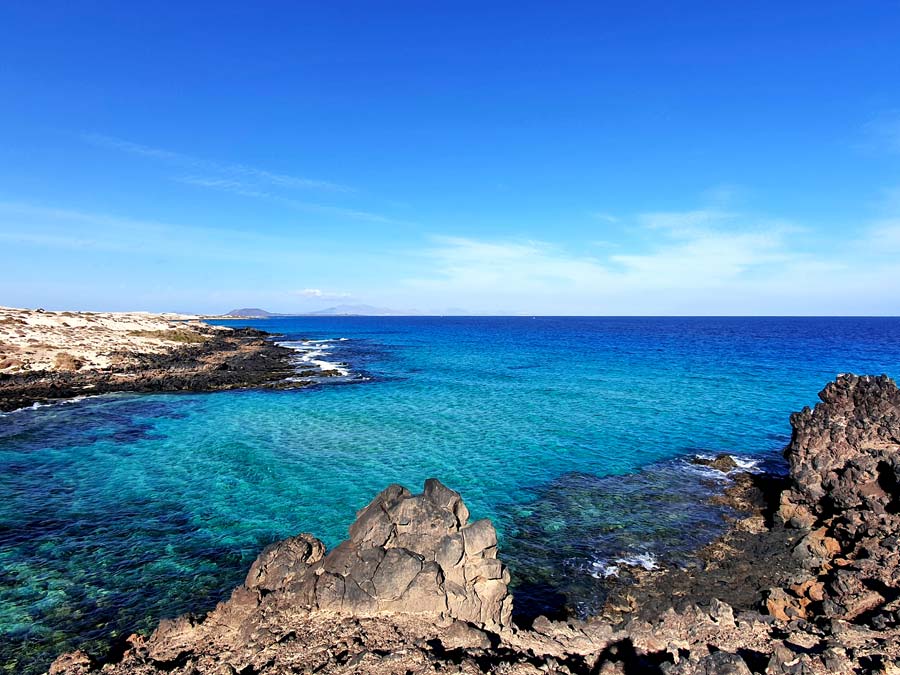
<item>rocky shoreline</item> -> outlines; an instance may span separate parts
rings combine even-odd
[[[113,675],[149,674],[400,673],[664,673],[685,675],[723,673],[897,673],[900,658],[900,392],[889,377],[842,376],[822,390],[820,404],[792,416],[793,437],[785,452],[791,472],[783,484],[770,477],[739,476],[723,499],[742,513],[728,533],[702,551],[698,569],[650,573],[612,595],[603,614],[587,621],[535,619],[528,629],[512,623],[508,572],[498,556],[494,528],[488,520],[471,523],[460,495],[431,479],[419,496],[392,485],[359,513],[348,540],[329,553],[312,535],[301,535],[267,547],[252,566],[244,584],[207,616],[163,621],[149,639],[135,635],[103,665],[78,652],[62,655],[50,668],[51,675],[101,672]]]
[[[299,372],[294,363],[295,351],[271,342],[267,333],[250,328],[222,329],[202,325],[191,327],[192,340],[185,344],[176,344],[166,350],[153,352],[123,349],[112,352],[112,364],[103,368],[37,370],[0,374],[0,411],[8,411],[73,397],[125,391],[141,393],[191,391],[196,392],[213,391],[246,387],[298,386],[304,376],[322,375],[318,370],[312,369],[307,373]],[[290,377],[299,378],[287,383]]]

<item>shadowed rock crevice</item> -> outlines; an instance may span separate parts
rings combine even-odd
[[[880,461],[876,467],[878,474],[878,486],[889,496],[890,500],[885,506],[886,511],[890,514],[894,515],[900,512],[900,480],[898,480],[898,467],[886,461]]]

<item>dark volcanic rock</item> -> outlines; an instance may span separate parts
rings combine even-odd
[[[225,331],[209,330],[205,342],[177,347],[166,353],[121,352],[116,355],[121,364],[104,370],[84,370],[40,371],[18,374],[0,374],[0,411],[14,410],[38,402],[42,403],[71,397],[125,391],[144,393],[186,391],[211,391],[256,386],[283,386],[286,378],[295,374],[292,362],[295,352],[270,341],[267,333],[249,328]]]
[[[791,417],[794,433],[785,454],[791,465],[792,487],[782,494],[778,517],[803,535],[793,553],[810,575],[804,584],[789,588],[802,617],[814,610],[831,617],[878,626],[895,625],[899,619],[900,553],[897,546],[900,535],[900,479],[900,391],[891,378],[842,375],[820,392],[822,402]]]
[[[864,514],[862,520],[873,524],[873,517],[897,514],[900,488],[900,394],[895,383],[888,377],[861,377],[843,374],[820,393],[822,403],[792,415],[793,436],[784,456],[790,461],[793,487],[783,495],[780,514],[784,520],[798,527],[810,527],[817,521],[854,511]],[[852,538],[859,528],[849,523],[845,535]]]
[[[783,480],[778,477],[743,473],[735,476],[733,484],[714,500],[731,508],[736,515],[729,531],[696,553],[696,564],[649,571],[635,570],[630,577],[617,578],[601,615],[617,624],[635,617],[649,621],[671,609],[683,609],[688,605],[723,601],[738,611],[755,611],[762,606],[770,588],[789,584],[802,567],[791,553],[800,534],[780,527],[769,528],[766,524],[770,501],[780,490]]]
[[[715,458],[695,457],[691,460],[692,464],[707,466],[725,473],[727,473],[739,467],[732,456],[726,453],[720,453]]]

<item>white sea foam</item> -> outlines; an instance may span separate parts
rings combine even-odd
[[[732,455],[735,462],[741,470],[753,473],[757,473],[761,471],[760,466],[760,461],[761,460],[747,457],[742,457],[738,455]]]
[[[641,567],[647,571],[651,571],[659,567],[657,558],[651,552],[643,552],[625,557],[617,558],[615,562],[625,566],[636,567]]]
[[[14,414],[23,412],[31,410],[36,410],[42,408],[51,407],[55,404],[51,403],[47,403],[35,402],[30,405],[10,411],[5,414]]]
[[[689,461],[685,462],[688,467],[707,478],[720,479],[735,473],[749,472],[750,473],[758,473],[762,472],[760,459],[737,454],[727,453],[737,465],[735,469],[725,472],[700,464],[696,464]],[[695,453],[694,457],[707,460],[713,460],[720,454]]]
[[[96,398],[103,395],[101,393],[96,395],[80,395],[65,399],[62,399],[50,402],[35,402],[30,405],[0,414],[0,417],[32,410],[76,403],[91,398]]]
[[[651,552],[642,552],[629,555],[625,555],[611,560],[597,560],[590,563],[591,570],[588,572],[593,578],[602,579],[612,577],[617,577],[622,567],[640,567],[647,571],[651,571],[659,568],[658,559]]]
[[[618,576],[619,570],[619,566],[606,561],[593,561],[590,566],[594,569],[590,573],[591,576],[599,579]]]
[[[298,353],[298,364],[318,367],[323,373],[335,371],[342,377],[347,377],[351,374],[344,364],[330,361],[323,359],[334,348],[333,341],[346,341],[348,338],[340,338],[336,340],[326,339],[314,340],[286,341],[278,342],[279,345],[292,349]]]

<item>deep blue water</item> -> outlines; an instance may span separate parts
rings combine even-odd
[[[99,651],[109,639],[152,627],[161,617],[208,609],[242,579],[247,567],[265,543],[305,530],[333,545],[343,539],[355,513],[390,481],[416,489],[432,475],[461,492],[474,516],[494,519],[523,604],[533,609],[559,598],[576,611],[589,612],[602,598],[602,577],[624,561],[685,564],[684,552],[721,530],[721,512],[701,503],[717,486],[684,460],[695,453],[732,452],[772,464],[789,438],[788,414],[816,401],[816,393],[839,372],[900,374],[900,319],[582,318],[295,318],[244,322],[283,336],[299,348],[298,358],[344,364],[349,374],[305,389],[180,395],[103,396],[0,416],[0,665],[10,672],[39,672],[58,651],[80,646]]]

